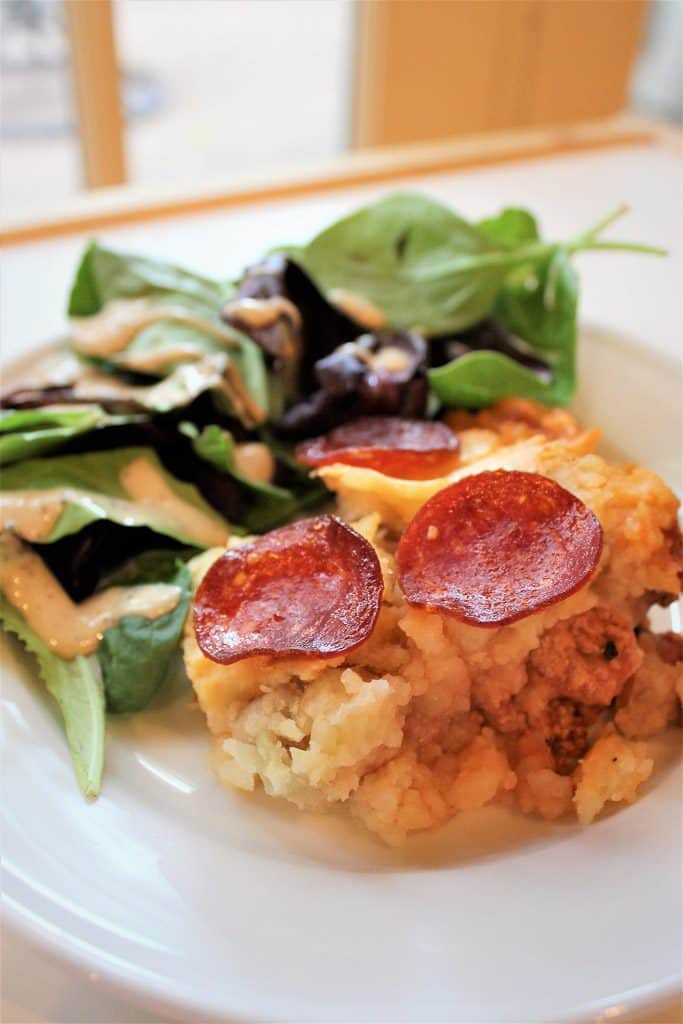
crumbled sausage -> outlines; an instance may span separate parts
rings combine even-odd
[[[598,607],[567,620],[561,621],[545,634],[539,646],[529,657],[529,679],[532,684],[544,684],[551,687],[557,696],[570,698],[585,704],[607,706],[621,690],[628,678],[633,675],[641,663],[642,655],[631,625],[623,615],[612,609]]]
[[[658,634],[653,635],[654,642],[656,647],[656,652],[660,659],[667,664],[674,665],[683,661],[683,636],[677,633],[669,632],[670,633]]]
[[[591,745],[591,731],[603,713],[602,707],[586,705],[562,696],[549,702],[547,710],[547,742],[554,759],[556,771],[562,775],[570,775]]]
[[[499,434],[504,443],[512,443],[539,433],[551,439],[575,437],[580,431],[576,419],[563,408],[549,408],[533,401],[519,398],[507,398],[486,409],[473,413],[463,410],[455,410],[446,414],[446,421],[453,430],[458,431],[475,428],[484,428],[492,430]]]
[[[643,739],[657,734],[680,719],[680,703],[677,690],[683,691],[683,637],[675,633],[655,634],[642,630],[637,640],[644,653],[644,660],[634,676],[628,682],[619,696],[615,722],[620,732],[630,738]]]

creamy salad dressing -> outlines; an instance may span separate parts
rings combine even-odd
[[[125,466],[120,475],[120,483],[126,492],[134,502],[137,510],[148,509],[151,516],[162,514],[167,523],[173,524],[176,532],[198,541],[203,546],[225,545],[230,532],[220,521],[185,501],[176,494],[154,464],[141,455]]]
[[[88,356],[108,357],[123,351],[143,328],[158,322],[170,321],[195,328],[207,336],[220,341],[228,347],[237,347],[234,337],[220,325],[196,315],[181,307],[175,306],[161,306],[146,299],[122,299],[109,301],[98,313],[91,316],[71,319],[72,342],[76,350]]]
[[[407,352],[397,346],[388,345],[372,355],[372,364],[375,369],[395,373],[401,373],[406,371],[409,367],[411,362],[411,358]]]
[[[168,377],[151,386],[128,385],[112,377],[93,370],[87,370],[73,386],[74,396],[83,400],[106,402],[111,401],[132,401],[144,408],[161,411],[185,404],[209,388],[222,392],[246,426],[254,426],[264,421],[266,414],[253,400],[244,386],[239,370],[225,353],[197,354],[195,350],[192,355],[193,362],[187,361],[177,366]],[[152,364],[151,359],[144,368],[151,372]],[[143,369],[142,364],[136,364],[136,368]]]
[[[83,372],[83,364],[74,353],[62,347],[55,351],[51,351],[41,358],[34,357],[29,367],[10,382],[12,390],[16,390],[25,388],[36,389],[65,386],[72,384]]]
[[[0,494],[0,530],[14,532],[28,541],[37,543],[48,537],[58,521],[69,498],[69,488],[56,489],[7,491]]]
[[[96,402],[129,401],[151,410],[170,408],[190,401],[205,389],[213,387],[220,388],[222,383],[222,376],[227,360],[226,354],[218,353],[197,357],[196,352],[193,357],[197,362],[181,364],[167,377],[155,384],[147,386],[127,384],[111,376],[89,369],[82,373],[73,386],[73,393],[76,398]]]
[[[344,289],[337,288],[330,291],[329,298],[333,304],[362,326],[371,331],[379,330],[385,327],[387,322],[384,313],[366,298]]]
[[[143,351],[126,353],[117,359],[117,364],[127,369],[142,373],[151,373],[160,372],[175,363],[198,362],[204,357],[204,353],[190,345],[176,344],[174,345],[167,345],[162,348]]]
[[[283,296],[275,296],[263,299],[247,297],[240,298],[230,302],[224,307],[224,315],[246,326],[254,328],[263,328],[271,325],[281,316],[287,317],[296,328],[301,327],[301,316],[296,306],[289,300]]]
[[[189,542],[205,547],[224,545],[230,535],[227,527],[216,518],[185,501],[173,491],[155,465],[143,456],[132,460],[121,472],[119,481],[131,500],[122,499],[68,487],[0,492],[0,529],[9,530],[28,541],[39,542],[47,539],[56,525],[66,505],[72,503],[89,504],[96,513],[114,513],[126,526],[144,526],[154,523],[182,536]]]
[[[154,620],[173,610],[180,599],[180,588],[169,584],[149,584],[125,587],[112,587],[78,604],[73,602],[39,556],[18,540],[5,534],[0,549],[0,588],[10,602],[21,614],[29,626],[54,653],[66,660],[93,653],[97,648],[104,632],[126,616],[135,615]]]
[[[271,483],[275,475],[275,460],[268,446],[260,442],[244,442],[234,446],[234,462],[236,470],[247,478],[258,483]]]

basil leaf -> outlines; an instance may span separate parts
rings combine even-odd
[[[35,456],[46,454],[72,438],[104,426],[119,425],[143,418],[135,415],[116,416],[108,415],[99,405],[61,405],[21,410],[11,409],[0,413],[0,466]]]
[[[478,229],[496,244],[508,248],[513,248],[535,242],[540,240],[540,235],[535,217],[526,209],[510,207],[504,209],[494,217],[484,219],[477,224]]]
[[[56,656],[31,629],[17,610],[0,593],[0,620],[6,631],[14,633],[37,659],[41,676],[48,690],[58,703],[64,723],[73,765],[80,788],[87,798],[94,798],[99,794],[103,768],[105,729],[105,703],[102,677],[98,660],[95,656],[80,656],[68,661]]]
[[[49,533],[41,542],[48,543],[78,531],[91,522],[102,519],[130,527],[148,527],[158,533],[189,545],[207,547],[229,532],[227,524],[203,499],[194,486],[177,480],[165,471],[152,449],[140,447],[110,450],[29,460],[12,465],[3,472],[0,491],[39,491],[49,489],[66,489],[62,511]],[[176,496],[198,512],[196,526],[182,526],[171,516],[165,514],[162,503],[154,505],[133,501],[123,487],[120,478],[124,469],[137,458],[151,463],[158,480]],[[211,528],[216,538],[206,539],[204,526]]]
[[[578,279],[565,250],[559,247],[553,255],[536,265],[519,268],[509,277],[498,298],[492,315],[513,333],[528,342],[552,367],[553,380],[547,384],[531,371],[502,354],[488,351],[473,352],[429,371],[430,384],[438,399],[446,406],[482,407],[512,395],[533,399],[548,404],[564,404],[571,400],[576,384],[575,362],[577,327]]]
[[[417,327],[429,335],[443,334],[463,329],[485,316],[490,311],[507,272],[509,263],[484,263],[473,258],[494,255],[499,247],[483,232],[443,205],[419,195],[397,194],[358,211],[332,225],[297,253],[297,259],[324,290],[343,288],[364,297],[382,310],[391,326],[399,328]]]
[[[139,711],[146,706],[167,677],[178,647],[190,601],[192,586],[190,573],[183,562],[172,553],[161,551],[149,551],[131,563],[120,573],[108,580],[109,585],[132,585],[148,583],[168,583],[179,587],[180,597],[176,608],[154,620],[138,615],[125,616],[113,627],[105,631],[97,651],[97,657],[101,667],[108,709],[116,714]]]

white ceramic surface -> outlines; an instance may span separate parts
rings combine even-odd
[[[305,815],[261,797],[248,798],[220,789],[205,765],[206,738],[203,723],[181,681],[146,713],[110,724],[103,796],[86,806],[76,789],[59,722],[18,645],[4,640],[5,795],[2,826],[5,851],[5,898],[10,921],[23,935],[107,983],[120,985],[151,1009],[183,1019],[212,1020],[534,1021],[587,1019],[609,1010],[620,1017],[675,994],[681,960],[681,768],[675,734],[660,741],[661,763],[642,800],[585,830],[568,823],[544,824],[496,807],[464,815],[436,834],[413,839],[402,852],[386,849],[343,817]],[[669,455],[680,433],[677,372],[672,364],[589,331],[583,345],[584,410],[609,409],[609,445],[621,452],[633,447],[633,408],[658,408],[656,430],[639,430],[637,457],[670,476]]]
[[[402,855],[386,850],[336,817],[317,821],[261,799],[250,800],[219,790],[204,765],[205,736],[199,715],[182,698],[110,730],[104,794],[95,805],[85,806],[76,790],[59,722],[15,644],[6,644],[3,702],[4,721],[2,842],[6,865],[5,1020],[47,1024],[238,1020],[525,1022],[597,1020],[651,1022],[678,988],[682,955],[681,805],[682,775],[676,736],[663,743],[665,755],[643,801],[582,831],[572,825],[534,823],[498,809],[463,817],[434,837],[417,838]],[[475,218],[506,204],[531,206],[556,238],[591,222],[623,199],[635,208],[622,234],[675,249],[669,261],[592,254],[580,257],[584,333],[580,411],[607,431],[608,445],[657,469],[680,488],[680,367],[673,362],[683,335],[683,305],[680,301],[680,164],[675,154],[635,147],[420,178],[411,182]],[[304,240],[327,221],[392,187],[372,187],[106,231],[107,243],[182,262],[211,274],[233,274],[279,239]],[[84,239],[67,237],[11,248],[3,257],[1,317],[4,361],[24,354],[34,341],[60,332],[65,292]],[[656,1019],[676,1021],[676,1009]]]

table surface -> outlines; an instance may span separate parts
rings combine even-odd
[[[680,295],[683,274],[683,182],[679,157],[673,149],[654,145],[632,145],[621,148],[553,156],[464,171],[426,175],[389,183],[337,189],[315,194],[111,228],[98,232],[101,239],[114,246],[174,261],[210,275],[231,277],[277,242],[303,242],[323,225],[359,205],[397,188],[426,191],[474,220],[507,205],[529,206],[539,217],[545,236],[558,239],[570,237],[625,201],[633,212],[612,230],[612,236],[667,247],[672,254],[666,259],[627,254],[592,253],[579,256],[582,322],[616,332],[679,364],[683,324],[683,306]],[[5,934],[3,962],[3,1020],[10,1024],[48,1024],[156,1022],[160,1019],[129,1005],[96,984],[97,979],[74,976],[49,955],[29,946],[17,933]],[[6,247],[2,259],[0,330],[3,361],[42,341],[58,336],[65,326],[64,309],[68,287],[86,236],[76,234]],[[678,1021],[680,1011],[673,1006],[647,1018],[649,1024]]]

